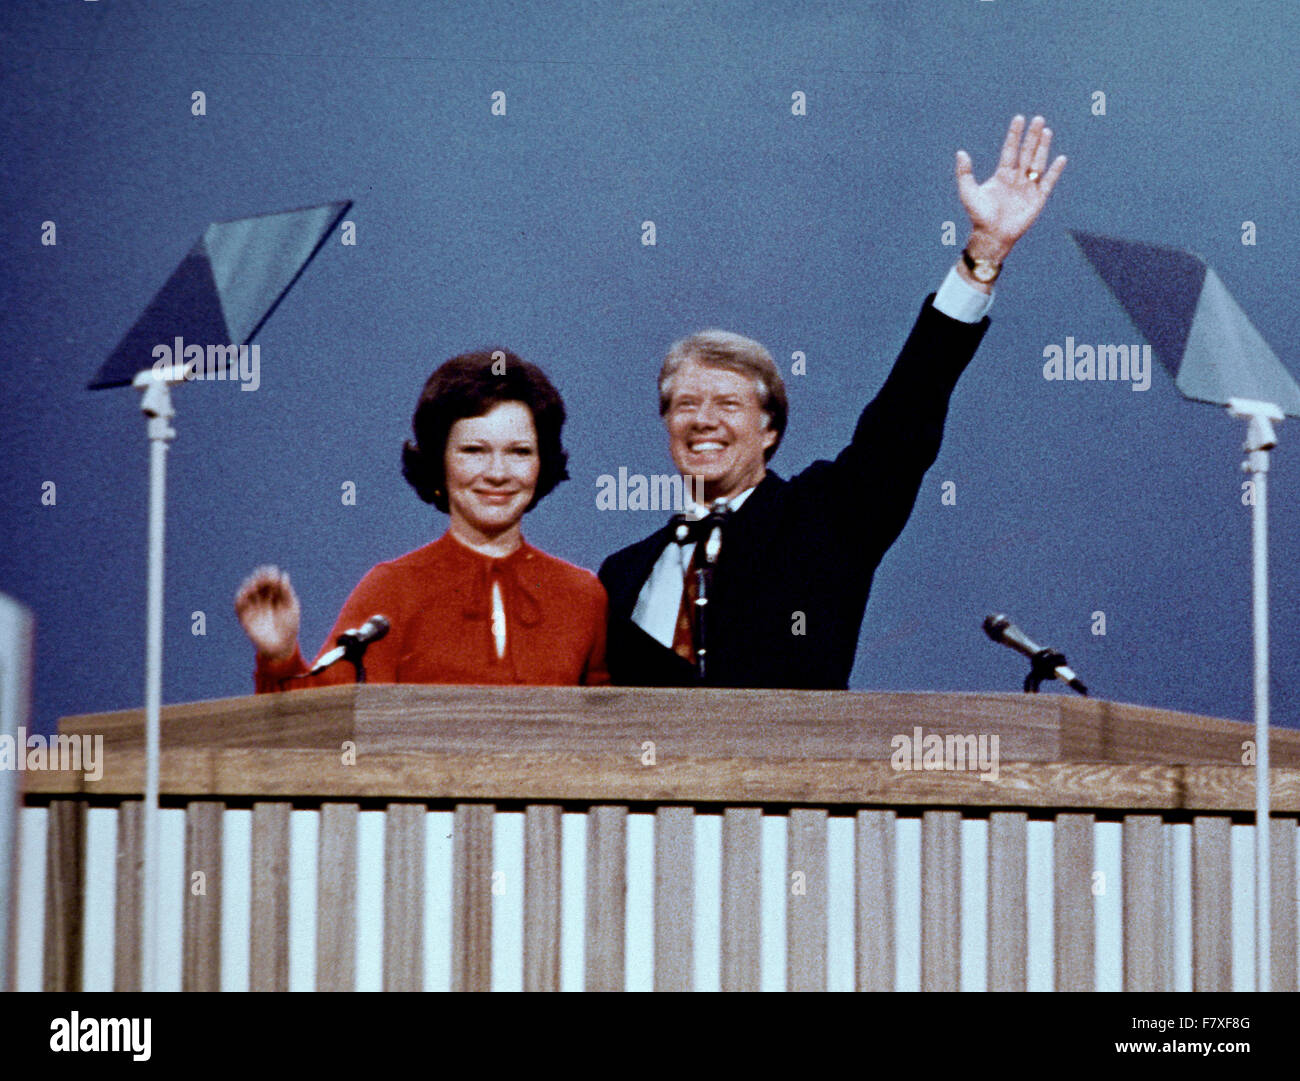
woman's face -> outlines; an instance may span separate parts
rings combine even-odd
[[[519,401],[498,402],[485,415],[457,420],[450,429],[445,452],[445,472],[450,513],[454,524],[487,541],[517,526],[534,495],[540,469],[538,442],[531,410]]]

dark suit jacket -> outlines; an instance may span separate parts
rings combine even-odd
[[[875,568],[907,522],[924,474],[938,456],[950,394],[988,327],[988,319],[969,325],[935,311],[930,294],[884,386],[861,415],[850,443],[832,462],[821,460],[787,481],[770,471],[728,522],[713,582],[709,608],[709,686],[846,689]],[[598,574],[609,595],[608,666],[614,683],[654,686],[698,683],[691,665],[647,634],[630,619],[641,589],[671,536],[668,523],[649,537],[608,557]]]

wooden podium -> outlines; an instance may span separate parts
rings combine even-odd
[[[1233,886],[1233,831],[1253,828],[1252,726],[1236,722],[1063,695],[405,686],[371,684],[176,705],[162,711],[161,791],[164,807],[183,808],[185,883],[179,950],[182,989],[222,988],[222,882],[248,876],[248,987],[289,988],[291,813],[308,812],[315,818],[315,987],[357,987],[358,815],[383,814],[382,987],[421,989],[428,942],[449,935],[451,989],[492,987],[493,908],[504,887],[493,860],[494,818],[523,815],[523,988],[556,989],[561,985],[562,817],[581,815],[584,829],[582,984],[589,989],[624,988],[629,934],[652,939],[654,988],[695,988],[696,826],[701,816],[721,816],[718,984],[723,989],[758,989],[762,970],[762,894],[775,875],[785,895],[785,987],[826,989],[829,950],[852,953],[852,986],[862,990],[900,987],[899,940],[913,894],[919,907],[920,988],[959,989],[965,931],[980,940],[986,963],[976,983],[991,990],[1029,987],[1027,920],[1049,901],[1029,887],[1037,875],[1050,874],[1051,987],[1095,989],[1103,906],[1120,905],[1119,974],[1124,990],[1233,988],[1233,912],[1251,893]],[[113,882],[112,987],[137,987],[143,712],[128,711],[64,718],[60,733],[103,738],[103,774],[27,773],[24,816],[45,813],[46,848],[43,986],[81,988],[83,958],[109,947],[85,936],[87,896]],[[1275,989],[1297,990],[1296,847],[1300,800],[1300,732],[1273,730],[1273,977]],[[653,927],[628,925],[629,816],[653,816]],[[451,813],[450,926],[426,926],[428,821]],[[828,823],[852,819],[851,898],[834,897],[828,865]],[[87,808],[115,811],[114,859],[87,857]],[[246,866],[223,857],[223,825],[231,813],[251,810],[251,852]],[[982,846],[985,912],[963,928],[963,875]],[[763,866],[763,837],[773,818],[784,820],[785,867]],[[828,940],[828,911],[848,903],[853,911],[851,943]],[[1038,868],[1030,829],[1051,828],[1050,861]],[[919,874],[913,892],[909,847],[919,824]],[[1190,948],[1176,938],[1179,919],[1190,927]],[[1103,866],[1118,866],[1120,881],[1107,883]]]

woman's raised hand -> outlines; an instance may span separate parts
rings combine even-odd
[[[255,569],[239,587],[234,602],[236,614],[245,632],[261,654],[271,661],[290,658],[297,648],[300,622],[300,604],[287,575],[275,566],[262,566]]]

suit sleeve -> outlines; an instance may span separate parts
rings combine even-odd
[[[383,614],[389,619],[393,629],[384,638],[370,644],[364,656],[364,665],[368,683],[395,683],[401,655],[400,639],[402,590],[394,572],[382,563],[367,573],[350,594],[316,658],[333,648],[343,631],[359,626],[372,615]],[[255,673],[256,693],[265,693],[353,683],[356,677],[355,668],[348,662],[342,660],[314,676],[303,675],[310,669],[299,649],[290,659],[275,664],[258,657]]]
[[[850,444],[831,462],[818,462],[794,479],[801,495],[861,541],[863,555],[877,561],[899,535],[911,513],[924,475],[938,456],[950,397],[962,372],[970,362],[988,326],[988,317],[975,325],[950,318],[933,308],[934,294],[929,296],[883,387],[861,413]]]

